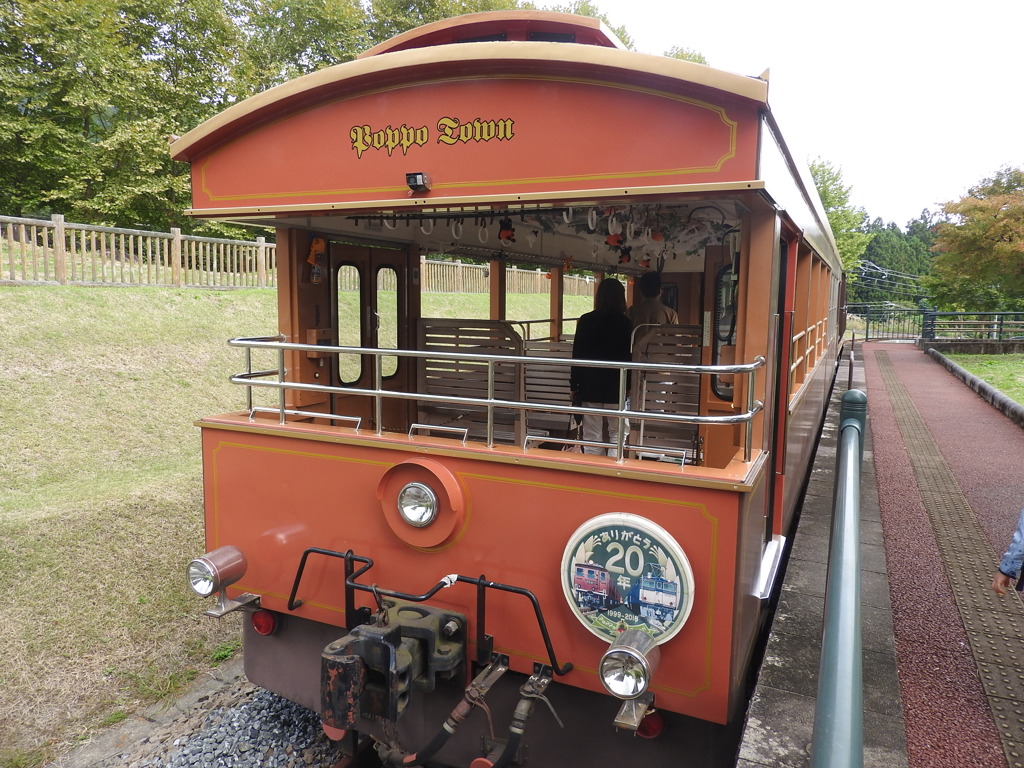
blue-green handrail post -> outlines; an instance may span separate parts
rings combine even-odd
[[[812,747],[812,768],[863,768],[863,685],[860,592],[860,554],[859,550],[860,480],[868,399],[863,391],[853,389],[843,394],[840,415],[840,434],[837,455],[833,525],[830,545],[821,656]]]

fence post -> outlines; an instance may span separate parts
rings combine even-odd
[[[266,287],[266,260],[267,250],[265,237],[261,236],[257,238],[257,286],[261,288]]]
[[[849,362],[848,381],[848,391],[853,389],[854,370],[855,356],[856,334],[853,333],[852,336],[850,348]]]
[[[182,286],[182,240],[180,228],[176,228],[172,227],[170,231],[172,236],[171,249],[172,285],[177,288]]]
[[[67,285],[66,251],[65,236],[65,220],[63,214],[52,214],[51,219],[54,225],[54,264],[55,276],[59,284],[63,285]]]
[[[922,337],[927,340],[934,340],[936,331],[936,317],[935,313],[931,311],[926,311],[923,317],[922,332]]]

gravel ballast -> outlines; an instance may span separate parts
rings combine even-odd
[[[298,768],[332,766],[343,756],[323,733],[318,715],[248,682],[242,673],[240,657],[212,671],[194,685],[176,702],[159,704],[100,734],[97,738],[51,764],[55,768]]]

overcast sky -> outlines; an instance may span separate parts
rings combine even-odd
[[[702,53],[713,67],[755,77],[770,68],[769,102],[794,153],[808,161],[820,157],[841,169],[845,183],[852,187],[851,204],[865,209],[870,217],[904,226],[925,208],[936,210],[943,202],[963,196],[968,189],[1006,165],[1024,168],[1024,0],[975,0],[969,3],[929,2],[918,0],[860,0],[853,2],[813,0],[594,0],[615,25],[625,25],[639,51],[660,54],[677,45]]]

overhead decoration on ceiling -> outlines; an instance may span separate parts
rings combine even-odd
[[[664,262],[681,258],[685,260],[703,256],[703,249],[709,245],[721,245],[726,234],[738,226],[739,218],[732,203],[716,204],[689,207],[653,205],[610,206],[563,209],[559,215],[525,216],[525,224],[538,232],[576,236],[590,243],[590,253],[579,254],[579,260],[593,260],[604,264],[612,260],[620,265],[633,263],[641,268],[660,267]]]
[[[565,269],[586,268],[637,273],[646,269],[701,270],[705,247],[721,245],[728,234],[738,228],[740,220],[739,204],[733,201],[704,201],[687,206],[652,204],[510,209],[487,211],[444,210],[370,217],[352,217],[355,223],[376,231],[405,232],[425,250],[481,258],[504,258],[560,265]]]

